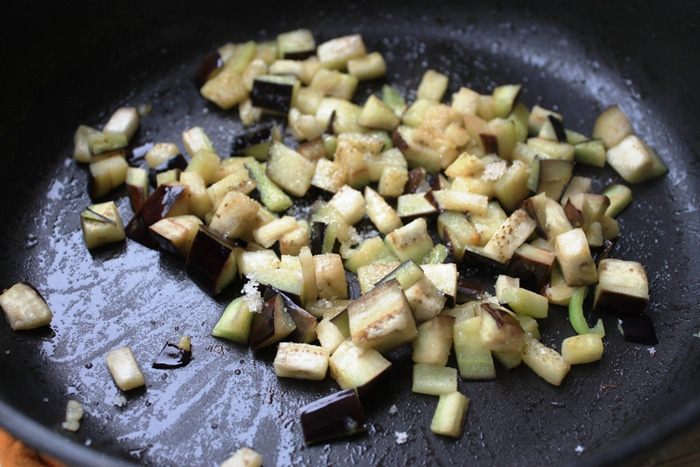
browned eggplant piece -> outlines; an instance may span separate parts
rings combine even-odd
[[[464,245],[464,255],[463,260],[464,262],[484,266],[499,271],[504,271],[508,268],[508,263],[503,263],[485,253],[483,247],[479,247],[470,245]]]
[[[649,301],[649,292],[647,275],[643,265],[637,262],[609,258],[601,261],[598,268],[598,282],[595,291],[593,308],[595,312],[601,312],[614,314],[618,316],[630,316],[642,314]]]
[[[572,176],[574,163],[570,161],[554,159],[541,159],[539,162],[539,174],[537,188],[536,192],[544,192],[550,199],[559,200],[565,188],[569,182]]]
[[[307,405],[301,409],[301,423],[306,445],[333,439],[350,436],[366,431],[366,419],[357,389],[347,389],[335,393]]]
[[[462,304],[482,298],[485,291],[484,285],[469,281],[464,278],[460,277],[457,283],[457,289],[456,304]]]
[[[409,171],[408,176],[408,180],[405,186],[405,193],[421,193],[426,192],[430,190],[430,185],[426,179],[427,175],[427,171],[422,167],[418,167]]]
[[[519,352],[522,348],[525,342],[525,334],[518,320],[509,313],[503,308],[488,302],[481,304],[481,328],[480,330],[482,342],[491,350],[497,352]]]
[[[155,243],[149,232],[148,227],[163,218],[187,214],[188,209],[186,187],[182,185],[173,185],[163,184],[156,189],[145,201],[126,226],[125,231],[127,237],[149,247],[154,247]]]
[[[277,343],[291,334],[296,328],[296,324],[288,312],[281,294],[277,293],[271,295],[270,298],[263,302],[262,310],[254,315],[251,325],[250,340],[250,347],[255,350]]]
[[[563,124],[562,120],[552,115],[548,115],[548,119],[551,124],[555,134],[558,141],[563,143],[567,142],[566,130]]]
[[[288,294],[282,292],[271,286],[267,286],[264,295],[264,300],[270,300],[276,293],[282,297],[284,306],[296,325],[296,329],[289,336],[293,342],[309,343],[316,339],[316,331],[317,319],[303,308],[298,305]]]
[[[203,289],[212,295],[216,295],[235,279],[237,270],[235,249],[237,245],[212,231],[201,224],[197,233],[192,243],[186,264],[186,270],[189,276]]]
[[[127,169],[126,184],[127,193],[133,212],[137,212],[148,197],[149,185],[148,174],[147,170],[140,168],[130,167]]]
[[[527,244],[522,244],[515,252],[509,265],[509,276],[520,278],[520,286],[532,291],[539,292],[548,283],[553,265],[556,257],[553,253]]]
[[[658,340],[652,320],[648,315],[643,314],[638,316],[633,316],[623,317],[620,322],[619,326],[626,341],[651,346],[658,344]]]
[[[192,357],[190,338],[188,336],[184,336],[178,343],[167,342],[152,365],[152,368],[159,369],[171,369],[183,367],[189,363]]]
[[[158,174],[174,169],[179,169],[177,170],[184,171],[188,165],[188,161],[183,154],[177,154],[177,155],[169,159],[155,167],[149,170],[149,181],[152,186],[157,186],[156,179]]]
[[[198,89],[202,87],[212,76],[214,72],[220,69],[224,66],[224,61],[218,51],[213,51],[205,55],[197,69],[194,76],[194,82]]]
[[[143,144],[135,147],[130,150],[127,154],[127,160],[128,164],[132,167],[142,167],[146,166],[145,156],[154,146],[154,142],[147,142]]]
[[[184,215],[175,217],[162,219],[149,227],[149,232],[160,248],[172,254],[186,259],[188,257],[191,245],[198,231],[198,227],[202,224],[201,220],[195,216],[191,215]]]

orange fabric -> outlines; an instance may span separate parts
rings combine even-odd
[[[0,467],[63,467],[63,464],[56,461],[31,449],[19,440],[17,440],[4,430],[0,429]]]

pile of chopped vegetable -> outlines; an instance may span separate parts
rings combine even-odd
[[[321,380],[329,373],[342,390],[304,408],[300,418],[307,444],[365,431],[364,396],[391,365],[385,354],[401,346],[412,346],[413,392],[439,396],[430,429],[436,434],[460,438],[469,398],[458,391],[458,380],[495,379],[495,361],[509,369],[524,363],[550,384],[560,386],[572,366],[602,359],[605,331],[601,320],[589,328],[583,304],[590,288],[593,313],[615,313],[629,341],[655,344],[652,321],[643,313],[650,297],[645,268],[638,262],[608,257],[621,230],[616,218],[633,200],[629,186],[615,183],[600,193],[591,193],[592,179],[574,174],[577,165],[610,166],[630,185],[662,176],[667,169],[655,151],[642,141],[619,106],[610,107],[598,117],[590,137],[566,128],[562,114],[537,106],[529,108],[518,99],[521,85],[500,85],[485,95],[463,86],[443,104],[449,77],[435,70],[425,71],[411,104],[389,84],[360,104],[351,102],[359,81],[383,77],[387,67],[380,52],[368,53],[361,35],[341,36],[318,45],[308,29],[280,34],[275,42],[226,44],[206,57],[195,77],[202,96],[224,110],[236,107],[246,130],[235,136],[229,152],[215,147],[203,127],[188,128],[182,134],[183,153],[175,142],[134,143],[141,116],[135,107],[119,108],[101,131],[81,125],[75,136],[75,160],[89,165],[89,195],[97,202],[125,183],[133,214],[126,227],[113,200],[91,205],[80,214],[88,249],[128,239],[183,257],[188,276],[212,296],[231,286],[245,293],[227,306],[211,335],[255,348],[278,346],[273,368],[279,377]],[[0,296],[0,301],[14,329],[43,325],[51,318],[32,289],[14,287]],[[558,351],[541,343],[537,320],[547,319],[550,304],[568,306],[572,332]],[[123,348],[111,352],[107,359],[117,385],[124,390],[145,384],[131,350]],[[495,271],[495,296],[463,272],[465,264]],[[184,345],[167,344],[163,351],[185,365],[191,352],[188,339]],[[362,295],[349,296],[347,277],[356,277]],[[316,199],[309,210],[297,209],[300,200]],[[453,351],[457,368],[447,366]],[[32,313],[23,317],[23,303]]]

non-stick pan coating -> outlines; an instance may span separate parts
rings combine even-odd
[[[40,289],[55,312],[51,331],[13,333],[0,318],[0,421],[30,442],[77,464],[107,464],[117,459],[167,465],[215,465],[244,444],[264,454],[266,464],[401,465],[419,464],[542,465],[554,463],[618,461],[683,427],[700,412],[695,396],[699,380],[698,297],[698,236],[700,59],[696,53],[698,10],[691,2],[671,6],[569,5],[538,1],[515,9],[504,4],[435,6],[429,2],[380,5],[375,2],[317,7],[291,2],[273,7],[264,3],[146,2],[113,6],[103,3],[42,5],[4,16],[4,110],[2,117],[3,165],[0,276],[4,287],[28,279]],[[602,362],[574,367],[561,388],[553,388],[524,366],[508,372],[499,367],[497,381],[459,383],[471,400],[464,436],[456,442],[431,435],[429,425],[437,399],[410,393],[411,366],[408,349],[392,355],[395,366],[381,397],[368,408],[369,435],[328,445],[304,447],[297,414],[301,406],[335,390],[334,382],[311,383],[276,379],[271,365],[274,349],[258,353],[208,336],[234,290],[214,301],[188,280],[180,260],[129,241],[91,254],[82,245],[78,213],[88,202],[85,171],[71,160],[72,133],[79,123],[100,126],[118,105],[150,103],[153,112],[143,120],[137,141],[179,141],[183,129],[203,125],[223,155],[240,126],[234,112],[222,113],[200,98],[190,78],[202,55],[224,42],[268,38],[297,27],[309,27],[322,40],[350,32],[362,32],[369,49],[383,52],[390,69],[386,80],[412,90],[428,66],[450,73],[450,94],[462,84],[487,93],[495,83],[523,83],[525,102],[561,110],[569,127],[587,133],[600,109],[619,102],[641,136],[658,150],[671,169],[667,177],[634,188],[635,202],[621,217],[622,236],[612,255],[643,262],[649,271],[652,299],[649,309],[661,342],[653,349],[623,342],[614,317],[606,317],[606,349]],[[105,365],[105,352],[120,345],[131,345],[146,375],[147,389],[128,396],[123,408]],[[149,365],[165,342],[182,334],[192,335],[194,359],[188,367],[172,371],[152,370]],[[541,328],[544,343],[557,347],[572,332],[562,309],[553,309]],[[81,400],[87,413],[75,436],[59,428],[68,398]],[[616,177],[608,170],[594,174],[598,190]],[[131,216],[123,195],[118,203],[124,218]],[[394,432],[407,432],[408,442],[399,446]],[[17,415],[18,411],[43,425],[43,430]],[[364,100],[368,90],[362,87],[356,99]],[[475,276],[492,282],[493,275]],[[394,403],[399,413],[388,413]]]

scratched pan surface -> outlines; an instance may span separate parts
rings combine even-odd
[[[691,335],[698,330],[698,149],[700,58],[688,53],[697,42],[697,8],[691,2],[662,7],[640,6],[635,10],[611,4],[568,7],[539,1],[513,11],[505,4],[448,6],[363,4],[320,8],[296,3],[272,8],[255,5],[150,2],[137,5],[76,4],[69,12],[43,5],[4,15],[3,64],[5,78],[2,119],[3,161],[0,207],[2,213],[0,269],[3,287],[27,279],[40,288],[55,312],[51,330],[14,334],[0,317],[0,423],[35,445],[74,464],[105,465],[121,461],[165,465],[215,465],[243,444],[263,452],[267,465],[421,464],[522,465],[616,462],[648,447],[697,420],[700,340]],[[208,336],[233,291],[214,301],[189,281],[177,259],[130,242],[89,255],[82,243],[77,213],[87,204],[85,171],[70,160],[72,134],[79,122],[99,126],[118,105],[150,103],[154,109],[143,121],[137,141],[179,141],[182,129],[203,125],[223,155],[240,126],[235,115],[216,110],[199,97],[189,78],[200,57],[223,42],[273,38],[277,32],[303,26],[312,28],[319,40],[361,31],[370,50],[380,50],[388,61],[388,80],[407,90],[415,88],[423,70],[429,67],[450,72],[452,93],[461,83],[487,93],[495,83],[523,82],[525,102],[559,109],[567,118],[567,126],[588,133],[599,110],[619,102],[641,135],[658,150],[671,169],[667,177],[635,188],[635,203],[621,218],[622,235],[613,256],[642,261],[648,269],[653,300],[649,309],[660,339],[654,350],[623,342],[613,317],[604,318],[608,334],[603,362],[574,368],[561,388],[551,387],[523,366],[490,382],[460,382],[460,389],[472,398],[463,438],[453,441],[432,436],[428,428],[437,399],[411,394],[408,350],[391,355],[395,365],[381,397],[368,408],[369,434],[355,439],[305,448],[297,416],[301,406],[335,390],[333,382],[311,383],[276,379],[271,366],[274,350],[256,353]],[[131,345],[146,375],[147,388],[121,400],[104,364],[105,352],[120,345]],[[152,370],[149,365],[166,340],[191,334],[195,358],[187,368],[170,371]],[[557,346],[572,332],[561,309],[541,325],[544,343]],[[83,402],[87,414],[75,436],[59,429],[69,397]],[[616,178],[609,170],[595,175],[598,189]],[[118,194],[122,217],[131,214],[122,192]],[[396,431],[408,433],[407,444],[396,444]],[[475,278],[491,282],[494,277],[483,273]],[[356,98],[363,100],[369,91],[363,87]],[[399,413],[388,413],[394,403]]]

